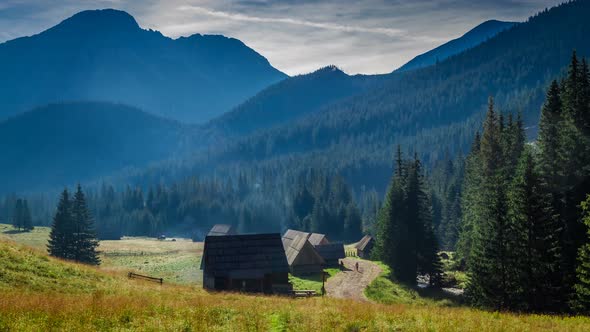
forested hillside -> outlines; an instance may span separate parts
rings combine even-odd
[[[361,75],[349,76],[335,66],[328,66],[309,74],[292,77],[282,81],[265,89],[231,111],[212,121],[205,126],[206,134],[225,139],[243,136],[262,129],[266,129],[293,121],[315,112],[328,105],[338,101],[358,94],[376,85],[384,79],[386,75]]]
[[[174,121],[154,116],[131,107],[116,104],[79,102],[56,104],[41,107],[6,120],[0,123],[0,191],[4,193],[11,191],[50,189],[79,181],[86,181],[110,174],[126,167],[144,167],[150,162],[172,157],[183,148],[183,139],[189,128]]]
[[[476,46],[484,42],[488,39],[493,37],[499,33],[510,28],[516,24],[515,22],[505,22],[494,20],[489,20],[479,25],[458,38],[450,41],[432,50],[417,56],[395,71],[400,72],[427,67],[438,63],[452,56],[460,53],[468,49]]]
[[[345,175],[357,189],[361,186],[376,187],[382,192],[391,167],[391,148],[400,143],[405,150],[416,151],[428,167],[447,153],[451,155],[467,151],[473,138],[473,129],[481,126],[488,96],[494,96],[499,109],[503,111],[521,111],[528,137],[535,137],[544,90],[565,68],[574,49],[583,57],[590,54],[590,46],[586,41],[590,31],[590,22],[586,19],[590,12],[590,2],[577,0],[541,13],[474,48],[431,67],[404,73],[394,73],[384,83],[355,97],[332,105],[293,123],[257,133],[210,153],[206,167],[214,164],[227,165],[234,161],[255,162],[271,167],[328,167]]]
[[[264,88],[288,76],[272,67],[265,58],[236,39],[215,35],[194,35],[173,40],[156,31],[141,29],[133,17],[124,12],[108,9],[81,12],[45,31],[30,37],[23,37],[0,44],[0,70],[2,77],[0,84],[0,119],[49,103],[65,101],[102,101],[123,103],[173,119],[191,122],[204,122],[232,108]]]

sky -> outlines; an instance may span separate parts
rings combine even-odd
[[[194,34],[220,34],[239,39],[268,59],[273,66],[290,75],[309,73],[321,67],[333,64],[350,74],[370,74],[391,72],[416,56],[461,35],[486,20],[523,21],[537,12],[563,2],[552,0],[498,0],[494,1],[454,0],[427,1],[423,0],[362,0],[358,1],[338,0],[96,0],[0,0],[0,42],[41,32],[82,10],[91,9],[113,8],[127,11],[137,20],[141,27],[157,30],[172,38]]]

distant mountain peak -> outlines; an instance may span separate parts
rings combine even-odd
[[[128,12],[112,9],[99,9],[97,10],[88,10],[80,12],[63,21],[52,29],[60,30],[73,28],[74,29],[86,31],[88,30],[109,31],[118,31],[120,32],[132,30],[139,30],[141,29],[135,19]]]
[[[340,68],[335,65],[332,64],[321,68],[313,72],[312,74],[327,74],[348,75],[341,70]]]

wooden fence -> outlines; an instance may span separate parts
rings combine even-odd
[[[156,278],[138,274],[131,272],[130,273],[129,271],[128,276],[130,279],[139,279],[151,281],[163,284],[163,278]]]

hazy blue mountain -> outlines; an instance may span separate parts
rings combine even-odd
[[[265,89],[231,111],[210,122],[206,127],[208,133],[214,133],[224,138],[249,134],[257,130],[271,127],[295,120],[337,101],[356,95],[375,85],[383,79],[383,75],[358,75],[350,76],[345,73],[335,66],[327,66],[309,74],[288,78]]]
[[[161,118],[127,106],[105,103],[64,103],[45,106],[18,115],[0,123],[0,191],[33,189],[64,185],[95,178],[130,166],[141,167],[150,162],[171,157],[178,151],[183,148],[181,143],[187,129],[178,122]]]
[[[450,41],[438,47],[423,54],[417,56],[401,67],[396,71],[401,72],[421,68],[433,65],[450,57],[478,45],[501,32],[506,30],[514,26],[517,22],[506,22],[494,20],[489,20],[479,25],[458,38]]]
[[[265,58],[236,39],[213,35],[194,35],[173,40],[156,31],[141,29],[133,17],[123,11],[109,10],[84,11],[37,35],[20,38],[0,44],[0,119],[52,102],[89,100],[122,103],[138,107],[143,110],[179,120],[191,122],[203,122],[232,108],[269,85],[284,79],[286,75],[272,67]]]
[[[337,101],[289,123],[258,131],[246,137],[229,142],[220,148],[213,146],[185,170],[191,172],[210,172],[213,168],[218,175],[223,168],[229,172],[235,169],[242,171],[249,167],[258,170],[265,169],[274,174],[296,174],[298,169],[321,168],[342,174],[357,188],[374,186],[383,191],[390,176],[394,148],[398,143],[407,151],[417,152],[426,165],[432,164],[445,156],[467,151],[484,117],[489,96],[495,97],[497,108],[503,112],[522,112],[529,137],[534,137],[540,109],[546,90],[552,79],[559,78],[566,71],[574,49],[580,57],[590,57],[590,45],[587,41],[590,34],[590,1],[573,1],[540,13],[479,45],[430,67],[409,71],[392,73],[377,85],[349,98]],[[153,179],[167,172],[166,167],[159,170],[150,170]]]

